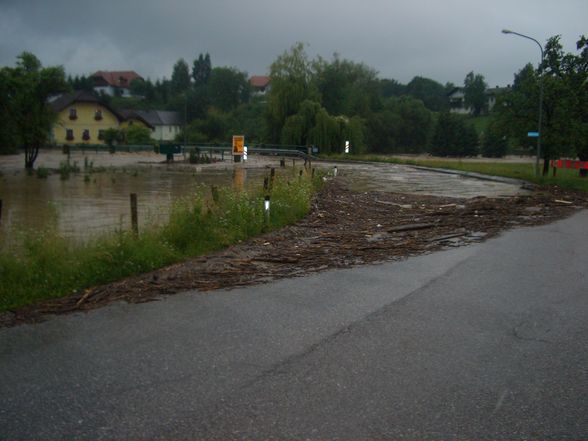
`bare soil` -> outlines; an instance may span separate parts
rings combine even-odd
[[[389,261],[482,241],[510,228],[543,224],[568,216],[578,209],[588,207],[587,195],[555,188],[539,189],[528,195],[503,198],[485,198],[461,199],[378,192],[352,192],[336,181],[330,181],[314,200],[311,212],[307,217],[293,225],[236,245],[225,250],[103,286],[95,287],[74,295],[45,302],[0,315],[0,327],[41,321],[51,315],[90,310],[121,300],[131,303],[137,303],[155,300],[164,296],[188,290],[210,291],[263,283],[283,278],[300,276],[333,268],[345,268],[365,264]]]

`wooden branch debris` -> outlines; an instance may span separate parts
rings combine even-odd
[[[438,224],[434,223],[416,223],[415,224],[399,225],[401,226],[392,227],[386,231],[390,233],[401,232],[421,230],[432,228],[436,226],[438,226]]]

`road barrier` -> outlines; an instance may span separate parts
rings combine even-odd
[[[551,162],[551,166],[555,168],[562,168],[583,169],[588,169],[588,161],[565,160],[552,160]]]
[[[588,170],[588,161],[567,160],[563,160],[551,160],[551,165],[553,169],[553,176],[556,176],[556,170],[559,168],[564,168],[582,170]],[[585,173],[587,172],[582,172]]]

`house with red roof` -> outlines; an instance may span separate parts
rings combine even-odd
[[[131,96],[130,87],[132,81],[136,79],[143,79],[140,75],[133,71],[99,71],[90,76],[94,84],[94,88],[97,92],[112,96],[118,96],[129,97]]]
[[[253,95],[265,95],[269,91],[270,85],[270,76],[252,76],[249,81]]]

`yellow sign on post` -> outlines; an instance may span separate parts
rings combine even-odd
[[[236,156],[243,156],[244,152],[244,147],[245,143],[244,136],[240,135],[234,135],[232,144],[233,150],[233,155]]]

